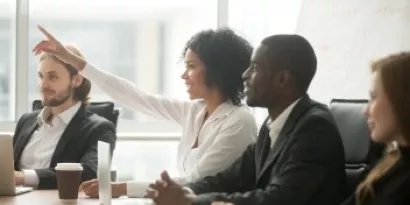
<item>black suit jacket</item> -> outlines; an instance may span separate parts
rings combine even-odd
[[[97,177],[97,163],[98,165],[97,141],[103,141],[110,144],[111,152],[114,150],[116,141],[115,127],[111,122],[95,114],[88,112],[83,104],[67,126],[58,143],[52,156],[49,168],[45,169],[35,169],[39,179],[38,189],[53,189],[57,188],[56,175],[54,167],[61,162],[70,162],[81,163],[83,167],[82,182]],[[41,111],[36,111],[23,115],[18,121],[14,135],[13,143],[14,149],[14,164],[15,170],[20,170],[19,166],[22,153],[34,132],[38,127],[37,117]]]
[[[240,158],[228,168],[214,176],[210,176],[193,183],[187,184],[187,187],[194,191],[198,196],[193,203],[197,205],[207,205],[214,201],[222,201],[231,202],[237,205],[337,205],[342,199],[346,185],[346,177],[344,167],[344,151],[340,135],[330,112],[327,107],[311,100],[308,96],[304,96],[297,104],[292,111],[272,149],[270,147],[269,131],[264,122],[260,130],[259,137],[256,144],[250,145]]]

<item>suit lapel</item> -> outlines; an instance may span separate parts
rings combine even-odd
[[[64,151],[68,143],[79,133],[81,133],[80,130],[82,129],[82,125],[84,125],[84,122],[83,122],[86,118],[86,110],[84,105],[81,105],[81,106],[74,117],[72,119],[67,126],[57,144],[51,159],[50,163],[50,167],[54,167],[56,164],[58,159],[60,159],[62,154]]]
[[[264,171],[265,173],[269,167],[278,157],[283,148],[286,143],[287,139],[287,136],[282,134],[279,136],[272,149],[270,149],[270,145],[269,147],[270,141],[269,138],[265,141],[268,141],[269,143],[266,147],[269,151],[268,150],[268,155],[264,163],[263,164],[261,175],[263,175]]]
[[[262,175],[269,170],[272,170],[268,168],[277,160],[277,159],[288,141],[288,137],[293,130],[298,121],[298,120],[302,115],[302,114],[308,110],[308,109],[312,104],[310,99],[307,94],[301,98],[301,99],[294,108],[291,112],[278,137],[272,149],[270,149],[270,142],[269,133],[267,136],[268,140],[264,140],[267,141],[269,145],[265,145],[265,149],[269,149],[268,155],[264,163],[263,164],[263,168],[259,176],[259,177],[258,181]]]
[[[15,167],[18,167],[19,162],[24,149],[31,138],[34,132],[38,127],[37,118],[35,118],[34,122],[29,122],[26,124],[30,124],[26,130],[21,132],[21,137],[16,143],[13,149],[14,149],[14,159]]]

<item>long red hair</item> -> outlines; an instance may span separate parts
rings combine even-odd
[[[410,52],[403,52],[394,54],[381,59],[373,63],[371,67],[373,73],[378,73],[382,82],[383,88],[392,107],[395,118],[400,132],[407,142],[410,142],[410,65]],[[357,204],[362,204],[374,196],[373,184],[376,182],[386,174],[400,158],[400,153],[395,145],[393,143],[388,146],[386,154],[376,166],[372,169],[363,182],[358,185],[356,192]]]

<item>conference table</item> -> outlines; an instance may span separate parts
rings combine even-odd
[[[0,196],[0,204],[3,205],[64,205],[59,199],[57,190],[36,190],[31,192],[22,194],[17,196],[8,197]],[[155,204],[149,199],[131,198],[119,198],[115,199],[112,199],[111,204],[114,205],[151,205]],[[77,205],[99,205],[99,199],[92,199],[87,197],[81,193],[80,193],[78,198]]]

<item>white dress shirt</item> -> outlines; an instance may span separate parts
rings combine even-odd
[[[195,100],[191,101],[172,99],[146,93],[142,91],[130,82],[123,78],[118,77],[95,67],[88,63],[80,73],[87,78],[95,85],[101,88],[109,96],[125,106],[154,117],[173,121],[181,125],[183,129],[177,152],[177,165],[179,173],[182,177],[177,180],[182,183],[196,180],[206,176],[212,175],[226,168],[234,162],[241,155],[248,145],[255,142],[257,134],[257,127],[256,122],[250,110],[246,105],[236,106],[229,102],[223,103],[203,122],[206,111],[206,106],[203,100]],[[127,183],[127,191],[129,197],[142,197],[148,186],[148,182],[136,181]],[[192,148],[198,137],[198,147],[193,149]]]
[[[267,122],[267,126],[269,130],[269,136],[271,140],[270,148],[274,148],[273,147],[281,131],[289,116],[291,112],[294,108],[296,105],[298,101],[299,103],[300,98],[299,98],[290,105],[274,120],[272,121],[270,118]]]
[[[25,147],[22,153],[20,163],[20,167],[25,174],[24,181],[25,186],[37,187],[39,183],[39,179],[34,169],[44,169],[49,168],[51,159],[56,147],[58,142],[67,126],[71,120],[77,112],[81,105],[81,102],[79,102],[74,105],[57,116],[53,117],[50,121],[46,120],[51,116],[51,108],[47,107],[43,108],[38,117],[37,123],[39,124],[38,128],[36,129]]]

